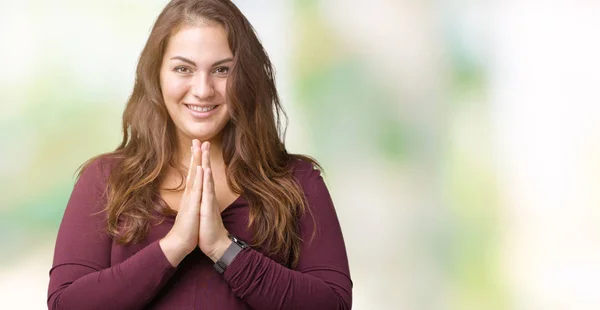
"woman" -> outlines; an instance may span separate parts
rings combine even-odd
[[[48,308],[54,309],[351,309],[352,286],[345,247],[339,223],[329,194],[314,160],[304,156],[288,154],[279,134],[281,108],[274,82],[271,63],[248,21],[230,0],[175,0],[168,4],[158,18],[139,60],[133,92],[124,111],[122,143],[115,151],[92,159],[83,166],[67,206],[58,234],[49,285]]]

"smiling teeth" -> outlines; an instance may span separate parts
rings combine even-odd
[[[206,112],[210,111],[216,107],[217,106],[206,107],[202,107],[190,105],[187,105],[187,107],[194,111],[201,112]]]

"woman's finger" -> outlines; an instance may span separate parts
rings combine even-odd
[[[186,179],[184,194],[185,195],[193,185],[196,171],[195,167],[200,165],[200,153],[199,155],[200,144],[198,140],[194,139],[192,142],[190,162],[188,169],[188,173]]]
[[[194,174],[195,172],[193,168],[194,167],[193,162],[194,164],[194,149],[192,146],[191,151],[191,153],[189,166],[185,184],[184,195],[188,192],[188,188],[191,188],[193,183],[194,178]]]
[[[207,215],[214,211],[215,207],[215,198],[214,185],[214,181],[212,177],[212,168],[203,169],[203,177],[202,202],[203,202],[202,207],[202,214]]]
[[[212,212],[214,201],[214,184],[211,177],[210,156],[210,142],[206,142],[202,144],[203,153],[202,151],[203,182],[204,186],[203,185],[202,202],[203,202],[202,206],[204,206],[202,212],[205,214],[209,214],[209,212]]]
[[[199,207],[203,192],[203,169],[201,165],[196,165],[195,174],[195,178],[194,176],[193,184],[189,193],[189,203],[190,209],[198,209]],[[196,214],[199,211],[195,211]]]
[[[210,168],[210,143],[208,142],[204,142],[202,145],[202,166],[204,170],[208,168]]]

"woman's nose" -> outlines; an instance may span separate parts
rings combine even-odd
[[[203,74],[199,74],[194,77],[191,81],[192,82],[191,89],[192,94],[197,97],[201,99],[209,98],[214,95],[214,88],[212,84],[212,80],[208,76]]]

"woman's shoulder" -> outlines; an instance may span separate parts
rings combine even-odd
[[[98,181],[106,182],[109,176],[111,171],[117,166],[121,159],[117,156],[113,154],[109,153],[105,153],[94,157],[88,160],[81,165],[79,169],[79,179],[94,179]]]
[[[295,155],[290,161],[290,165],[294,176],[301,185],[305,186],[319,178],[321,178],[321,171],[322,169],[318,163],[314,158],[306,156],[301,156]]]
[[[316,166],[313,162],[305,158],[301,157],[294,157],[290,160],[290,164],[292,168],[295,172],[306,172],[314,170]]]

